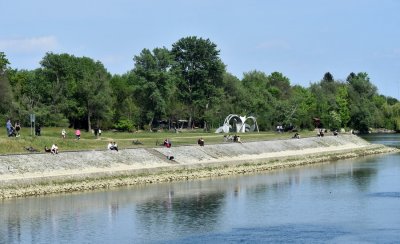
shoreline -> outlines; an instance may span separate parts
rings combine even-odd
[[[124,186],[205,178],[261,172],[280,168],[293,167],[330,161],[376,154],[400,152],[398,149],[376,144],[371,144],[356,136],[350,135],[344,135],[339,137],[293,139],[274,141],[266,141],[243,143],[210,145],[205,147],[195,146],[185,146],[172,148],[128,149],[115,153],[107,151],[97,151],[74,153],[65,153],[57,155],[17,155],[0,158],[0,199],[51,194],[114,188]],[[166,156],[171,153],[176,157],[175,161],[166,160]],[[10,170],[10,164],[14,164],[14,168]]]

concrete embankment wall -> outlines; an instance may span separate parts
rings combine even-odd
[[[196,145],[167,148],[162,147],[152,148],[122,149],[118,152],[110,151],[61,152],[57,155],[45,154],[5,155],[0,156],[0,198],[58,192],[92,189],[141,183],[140,177],[147,177],[153,175],[152,179],[145,178],[144,182],[160,181],[206,177],[202,175],[195,175],[193,171],[201,171],[207,168],[209,173],[213,169],[217,169],[217,176],[226,174],[219,169],[224,168],[230,174],[272,169],[272,168],[298,165],[341,158],[341,154],[345,157],[354,157],[367,154],[391,152],[397,150],[379,145],[373,145],[354,135],[341,135],[339,136],[315,137],[311,138],[235,143],[227,143],[212,145],[206,145],[202,147]],[[43,190],[45,184],[62,184],[76,182],[66,190],[62,187],[57,189]],[[22,186],[27,187],[36,186],[29,193],[14,190]],[[82,186],[86,181],[97,181],[97,184]],[[173,155],[176,160],[167,160],[167,155]],[[249,168],[253,164],[253,170],[242,169],[244,164]],[[119,177],[118,183],[108,181]],[[191,172],[190,177],[188,174],[186,170]],[[167,176],[169,172],[174,176]],[[127,182],[121,182],[122,178]],[[178,177],[176,172],[180,172]],[[213,176],[211,172],[208,176]]]

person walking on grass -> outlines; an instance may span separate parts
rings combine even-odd
[[[11,136],[10,135],[12,132],[12,124],[10,119],[7,119],[6,126],[7,132],[7,136]]]
[[[64,129],[62,129],[61,133],[62,139],[65,139],[66,137],[66,130]]]
[[[77,141],[78,140],[80,140],[81,133],[79,129],[76,129],[75,133]]]

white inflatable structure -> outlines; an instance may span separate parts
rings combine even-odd
[[[257,128],[257,132],[259,132],[259,129],[257,123],[256,118],[252,116],[247,117],[245,116],[240,116],[235,114],[231,114],[226,117],[226,118],[223,125],[216,130],[215,133],[226,133],[233,132],[242,133],[255,131]],[[253,123],[251,125],[245,122],[250,119]],[[231,126],[233,125],[234,127]]]

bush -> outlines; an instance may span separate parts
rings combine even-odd
[[[115,128],[116,129],[120,131],[126,131],[131,132],[133,130],[134,126],[133,122],[129,120],[124,119],[124,120],[117,121],[119,122],[114,126]]]

